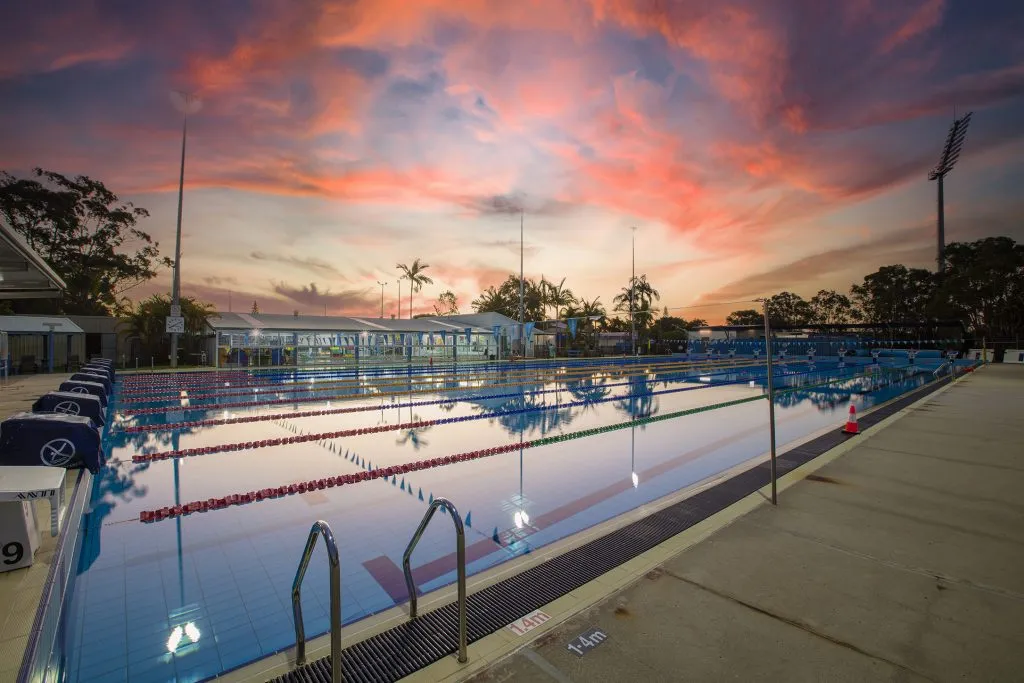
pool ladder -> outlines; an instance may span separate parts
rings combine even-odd
[[[410,601],[410,619],[417,618],[417,591],[412,574],[410,563],[412,553],[438,508],[444,508],[450,513],[455,527],[457,548],[458,629],[458,662],[463,663],[468,662],[467,647],[468,629],[466,587],[465,538],[463,521],[454,505],[447,498],[438,497],[431,502],[427,510],[403,555],[403,569]]]
[[[296,668],[306,664],[305,648],[306,644],[301,606],[301,586],[318,536],[323,536],[328,555],[329,567],[330,595],[331,683],[340,683],[342,679],[341,658],[341,591],[340,564],[336,541],[329,525],[324,520],[319,520],[312,525],[293,583],[292,592],[293,613],[296,638]]]
[[[327,549],[330,575],[330,599],[331,677],[332,683],[340,683],[342,679],[341,654],[341,590],[340,565],[336,541],[329,525],[324,520],[319,520],[312,525],[293,583],[292,592],[293,613],[296,637],[296,650],[295,667],[302,667],[306,662],[306,645],[301,605],[301,585],[310,561],[318,536],[322,536]],[[465,540],[463,520],[454,505],[446,498],[438,497],[431,502],[403,555],[403,569],[410,599],[410,619],[416,619],[418,596],[410,565],[411,555],[438,508],[443,508],[451,514],[456,533],[457,553],[458,632],[458,662],[463,663],[468,661],[467,648],[468,632],[466,584]]]

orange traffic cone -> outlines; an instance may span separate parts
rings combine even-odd
[[[846,434],[854,435],[859,433],[859,430],[855,406],[851,403],[850,405],[848,419],[845,426],[842,431]]]

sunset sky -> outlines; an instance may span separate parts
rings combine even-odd
[[[969,240],[1000,233],[1024,241],[1024,10],[1017,0],[179,0],[51,0],[6,4],[0,13],[0,168],[21,176],[34,167],[97,178],[153,215],[141,225],[172,255],[182,117],[168,97],[172,89],[199,92],[204,107],[189,119],[183,234],[183,292],[245,312],[257,299],[262,311],[379,315],[380,281],[386,281],[385,314],[395,313],[396,263],[424,258],[436,283],[415,296],[415,312],[427,312],[443,289],[455,290],[464,313],[480,290],[519,270],[519,205],[525,209],[525,274],[561,280],[581,295],[609,303],[630,275],[630,226],[637,226],[636,267],[662,292],[660,307],[732,302],[790,289],[808,297],[824,286],[843,289],[883,264],[934,267],[935,185],[927,181],[955,112],[975,111],[962,160],[946,182],[947,241]],[[673,311],[715,322],[738,305]],[[135,294],[169,290],[169,271]]]

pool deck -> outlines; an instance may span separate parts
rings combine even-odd
[[[49,507],[45,501],[35,501],[36,515],[41,530],[39,547],[36,552],[34,564],[30,567],[0,574],[0,683],[13,683],[17,675],[50,567],[58,539],[51,537],[48,531]],[[32,404],[41,395],[56,388],[71,375],[65,373],[14,376],[6,381],[0,380],[0,420],[20,411],[31,411]],[[66,480],[65,500],[69,502],[75,479],[69,476]]]
[[[770,681],[886,681],[1021,680],[1024,660],[1024,367],[992,364],[932,394],[781,479],[778,508],[757,494],[544,608],[551,620],[523,637],[501,631],[470,646],[470,663],[460,666],[450,657],[411,676],[409,680],[540,681],[679,681],[759,680]],[[579,657],[566,647],[591,629],[600,629],[607,638]]]

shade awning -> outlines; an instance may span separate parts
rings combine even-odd
[[[50,316],[32,316],[14,315],[12,316],[0,316],[0,331],[12,334],[47,334],[52,331],[58,334],[78,334],[83,332],[82,328],[66,317]]]
[[[66,288],[66,284],[53,270],[38,253],[31,248],[20,234],[4,223],[0,223],[0,299],[58,298]]]

